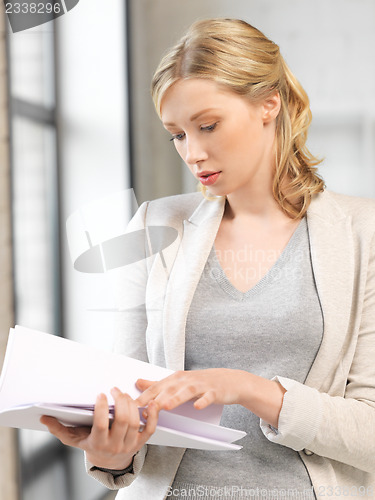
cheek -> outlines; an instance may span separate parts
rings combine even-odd
[[[183,161],[184,162],[186,167],[194,174],[194,172],[193,167],[189,165],[186,161],[186,149],[183,142],[179,142],[175,143],[175,148],[180,157]]]
[[[175,140],[174,143],[175,148],[180,157],[185,161],[185,150],[184,146],[182,142],[178,141]]]
[[[253,132],[249,130],[245,131],[243,129],[235,133],[228,134],[220,138],[218,145],[217,152],[220,151],[221,155],[230,155],[232,158],[235,157],[241,160],[248,157],[249,154],[253,152],[256,147],[258,143],[258,138]]]
[[[238,133],[237,138],[237,147],[242,150],[243,154],[247,154],[256,155],[259,151],[263,149],[264,145],[264,132],[262,123],[256,121],[246,127],[244,127],[242,131]]]

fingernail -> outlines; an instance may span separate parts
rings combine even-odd
[[[119,388],[117,387],[113,387],[110,392],[111,392],[112,395],[117,394],[121,392]]]
[[[147,419],[148,415],[148,414],[147,410],[144,410],[142,414],[143,417]]]

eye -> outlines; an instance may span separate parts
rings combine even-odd
[[[218,122],[215,122],[214,124],[207,126],[201,127],[201,130],[204,131],[213,132],[211,131],[215,130],[216,126],[217,126]]]
[[[169,140],[172,141],[176,140],[180,141],[184,139],[185,135],[185,133],[179,133],[181,134],[177,134],[173,135],[171,139]]]

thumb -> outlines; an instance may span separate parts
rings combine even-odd
[[[50,432],[52,432],[60,429],[61,427],[61,425],[56,418],[44,415],[40,417],[40,422],[47,427]]]

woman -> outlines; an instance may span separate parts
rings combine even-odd
[[[374,250],[375,202],[325,192],[323,182],[316,172],[317,161],[304,144],[311,117],[306,94],[281,57],[278,46],[253,27],[240,20],[214,19],[196,22],[178,44],[163,58],[153,78],[152,91],[156,108],[180,155],[201,185],[204,197],[198,193],[167,198],[142,205],[131,223],[130,230],[155,225],[174,226],[181,237],[172,245],[145,265],[144,272],[132,277],[127,270],[119,293],[121,309],[125,309],[129,294],[144,297],[145,307],[122,314],[117,345],[118,351],[178,371],[159,383],[140,379],[137,384],[142,393],[135,402],[114,387],[113,392],[117,417],[109,430],[107,401],[104,395],[98,397],[92,430],[67,429],[51,418],[43,417],[51,432],[65,443],[86,450],[88,472],[111,488],[121,488],[119,499],[280,497],[358,496],[373,497],[375,478],[375,262]],[[221,423],[247,431],[241,452],[218,452],[144,446],[155,428],[159,411],[171,409],[190,399],[198,410],[212,404],[226,404]],[[148,406],[146,430],[139,432],[138,406]]]

